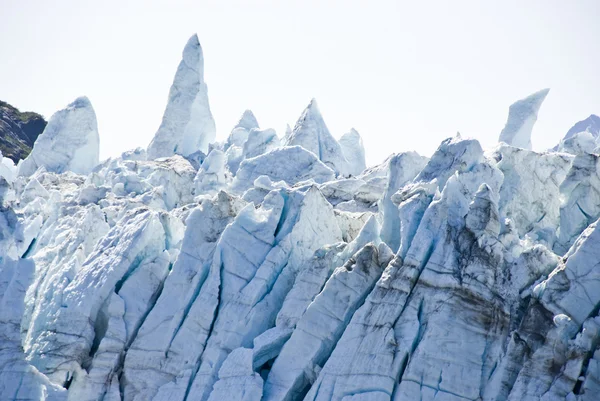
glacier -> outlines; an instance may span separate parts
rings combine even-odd
[[[543,102],[549,93],[549,89],[547,88],[530,95],[512,104],[509,108],[509,113],[506,124],[500,135],[499,140],[513,146],[524,148],[528,150],[532,150],[531,136],[533,127],[537,119],[538,113]]]
[[[449,136],[430,157],[399,150],[381,163],[367,168],[362,138],[354,128],[337,140],[329,131],[314,99],[281,138],[272,128],[261,127],[253,113],[247,109],[222,143],[217,141],[203,76],[203,55],[196,35],[186,45],[161,126],[151,144],[99,162],[97,122],[89,101],[83,97],[54,115],[35,145],[31,156],[16,166],[0,156],[0,400],[93,401],[332,401],[477,401],[596,401],[600,399],[600,165],[594,119],[576,125],[556,147],[543,153],[531,150],[531,130],[547,89],[513,105],[498,144],[485,150],[476,139]]]
[[[171,156],[175,154],[187,156],[197,151],[207,152],[209,143],[214,140],[216,133],[215,123],[210,109],[208,97],[208,89],[204,79],[204,58],[201,46],[197,35],[193,35],[188,41],[183,51],[182,57],[169,93],[168,101],[161,124],[147,150],[148,158],[153,159]]]
[[[96,116],[90,101],[87,97],[79,97],[64,109],[57,112],[50,119],[46,127],[35,143],[31,153],[18,164],[18,175],[31,176],[38,168],[42,167],[49,171],[59,173],[70,171],[80,174],[89,174],[99,162],[99,137]]]
[[[563,139],[552,150],[575,154],[598,153],[598,148],[600,140],[600,117],[593,114],[587,118],[578,122],[571,127]]]

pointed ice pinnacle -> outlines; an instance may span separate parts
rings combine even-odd
[[[236,128],[243,128],[249,131],[253,128],[259,128],[259,125],[256,118],[251,110],[245,110],[243,114],[235,127]]]
[[[251,110],[246,110],[243,114],[238,122],[231,132],[225,144],[225,150],[226,150],[233,146],[243,147],[249,136],[249,132],[253,129],[258,129],[259,125],[254,115]]]
[[[600,134],[600,117],[593,114],[584,120],[578,122],[572,127],[569,130],[563,139],[551,150],[555,151],[575,154],[596,153],[596,149],[598,145]]]
[[[175,154],[186,156],[199,150],[207,154],[209,143],[214,140],[216,133],[215,123],[210,110],[206,84],[204,80],[204,62],[202,50],[197,36],[195,33],[188,41],[184,49],[182,57],[169,93],[169,99],[164,113],[162,122],[148,148],[148,159],[171,156]]]
[[[31,176],[39,167],[43,167],[50,172],[60,173],[70,171],[80,174],[89,174],[95,166],[99,164],[99,137],[95,112],[87,97],[79,97],[64,109],[54,113],[44,131],[37,139],[29,156],[18,165],[18,174],[22,176]]]
[[[600,117],[593,114],[584,120],[578,122],[569,130],[563,140],[569,139],[579,133],[584,132],[589,132],[594,138],[598,138],[600,135]]]
[[[293,146],[298,145],[313,153],[326,165],[330,167],[339,175],[345,176],[348,175],[349,165],[343,153],[340,145],[330,133],[318,108],[317,101],[313,98],[298,120],[291,134],[287,140],[286,146]]]
[[[511,146],[523,148],[528,150],[532,150],[531,137],[532,130],[537,119],[537,115],[540,108],[550,89],[544,89],[514,103],[510,106],[508,118],[506,124],[499,137],[499,142],[504,142]]]
[[[352,127],[349,132],[346,133],[340,138],[339,143],[342,148],[343,153],[349,164],[349,173],[356,177],[366,169],[365,151],[362,139],[359,133]]]
[[[289,124],[286,124],[286,128],[284,138],[288,139],[290,135],[291,137],[292,131],[292,130]]]

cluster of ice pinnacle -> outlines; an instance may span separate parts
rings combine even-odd
[[[500,144],[485,153],[477,140],[455,137],[444,140],[430,158],[410,152],[393,153],[383,163],[366,169],[363,141],[354,128],[337,141],[329,131],[314,99],[281,139],[273,129],[261,128],[252,111],[246,110],[224,143],[214,142],[215,128],[204,83],[202,50],[195,35],[184,50],[161,125],[148,149],[139,148],[99,163],[97,122],[89,101],[82,97],[53,116],[28,158],[15,167],[0,156],[0,400],[61,401],[416,401],[596,401],[600,399],[600,157],[596,152],[599,122],[595,115],[577,124],[553,152],[531,152],[531,129],[547,89],[512,105]]]

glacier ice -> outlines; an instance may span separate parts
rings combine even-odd
[[[242,128],[248,131],[254,128],[259,128],[259,125],[257,120],[252,111],[248,109],[244,111],[238,122],[235,127],[236,128]]]
[[[99,162],[99,137],[95,112],[89,100],[85,97],[79,97],[64,109],[57,112],[51,117],[46,127],[37,139],[29,156],[18,164],[18,174],[22,176],[30,176],[39,168],[43,168],[47,171],[60,173],[70,171],[80,174],[88,174]]]
[[[382,240],[386,242],[395,253],[400,245],[400,220],[398,206],[393,203],[392,196],[417,176],[427,163],[427,159],[419,155],[415,152],[408,152],[395,155],[389,160],[387,179],[387,184],[381,202],[382,221],[383,220],[381,235]]]
[[[316,100],[313,98],[298,120],[292,132],[285,143],[288,146],[298,145],[315,154],[322,162],[335,171],[337,175],[348,176],[350,169],[349,164],[345,157],[341,146],[330,133],[324,121],[317,104]]]
[[[533,94],[514,103],[510,106],[508,118],[506,124],[499,137],[499,142],[504,142],[509,145],[530,150],[532,149],[531,136],[532,130],[537,118],[539,110],[550,89],[543,89]]]
[[[288,184],[293,185],[306,180],[311,180],[317,183],[322,183],[330,180],[334,178],[334,171],[320,161],[315,154],[299,146],[286,146],[274,150],[254,158],[244,160],[241,164],[235,177],[232,184],[233,190],[242,192],[249,189],[254,185],[254,181],[261,176],[267,176],[273,181],[284,181]]]
[[[240,119],[236,125],[231,132],[226,142],[226,147],[235,146],[243,147],[245,142],[248,138],[249,132],[253,129],[258,129],[259,125],[257,120],[251,110],[245,110]]]
[[[255,128],[250,130],[248,137],[243,146],[243,158],[252,158],[268,152],[269,151],[280,147],[280,141],[274,129],[270,129],[260,130]]]
[[[474,401],[597,401],[600,397],[600,185],[593,123],[580,124],[554,151],[533,152],[527,143],[544,92],[512,108],[506,130],[513,137],[486,151],[478,141],[457,136],[444,140],[430,158],[411,152],[394,153],[379,165],[366,168],[360,136],[353,130],[337,141],[328,132],[314,100],[281,141],[273,130],[260,128],[252,112],[246,111],[224,143],[212,143],[211,120],[201,70],[200,48],[195,35],[187,45],[162,126],[179,130],[161,138],[175,141],[167,146],[156,138],[148,151],[139,148],[80,170],[87,145],[57,149],[40,143],[44,154],[16,167],[0,158],[0,400],[99,401],[299,401],[399,401],[403,400]],[[92,109],[60,111],[48,126],[60,141],[87,138]]]
[[[227,170],[225,154],[221,150],[213,149],[204,160],[198,171],[194,180],[196,194],[204,194],[213,195],[221,189],[225,188],[230,178],[229,174]]]
[[[568,139],[574,136],[579,133],[583,132],[587,132],[593,136],[594,138],[598,138],[600,135],[600,117],[596,115],[592,114],[587,118],[583,120],[578,122],[571,127],[563,139]]]
[[[209,144],[214,140],[216,133],[215,123],[209,106],[207,85],[204,80],[204,56],[197,35],[193,35],[188,41],[183,51],[182,60],[179,65],[169,93],[168,101],[160,127],[148,147],[148,158],[152,159],[171,156],[175,154],[186,156],[198,151],[207,153]]]
[[[0,179],[4,179],[5,181],[10,182],[14,181],[17,171],[16,167],[11,159],[3,157],[1,150],[0,153]]]
[[[557,146],[552,149],[554,151],[564,152],[573,154],[598,153],[598,148],[600,144],[600,117],[592,114],[587,118],[576,123],[567,133]]]
[[[362,139],[359,133],[353,128],[348,132],[346,133],[340,138],[339,143],[342,148],[343,154],[349,164],[349,173],[354,176],[360,175],[366,168],[365,151]]]

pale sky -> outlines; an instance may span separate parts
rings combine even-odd
[[[532,135],[534,150],[543,150],[555,145],[574,123],[600,111],[600,0],[422,1],[228,1],[0,0],[0,98],[21,109],[36,111],[48,118],[80,95],[89,96],[98,117],[102,158],[115,156],[128,149],[147,146],[160,124],[172,80],[188,37],[197,32],[204,51],[206,80],[219,141],[225,139],[245,108],[253,110],[262,128],[273,127],[282,136],[288,122],[292,127],[306,105],[315,96],[331,133],[337,138],[352,127],[359,131],[365,144],[368,164],[378,163],[391,153],[414,150],[429,157],[443,139],[460,131],[463,136],[477,138],[485,148],[495,144],[504,125],[510,104],[542,88],[551,87]]]

